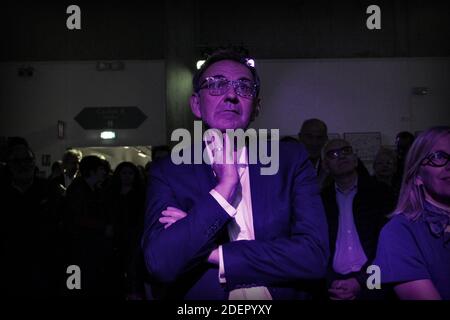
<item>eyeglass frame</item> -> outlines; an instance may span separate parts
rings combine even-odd
[[[343,147],[336,149],[329,150],[325,152],[325,157],[329,160],[333,160],[338,159],[341,155],[345,155],[345,156],[354,154],[352,146],[343,146]],[[329,156],[329,153],[332,152],[335,154],[337,153],[337,155],[332,157]],[[348,153],[344,153],[342,152],[346,149],[351,151]]]
[[[428,166],[432,167],[439,168],[447,166],[450,161],[450,154],[447,153],[447,152],[440,150],[433,152],[428,154],[427,156],[423,158],[421,162],[421,166]],[[432,156],[436,155],[438,153],[442,153],[446,159],[446,161],[444,164],[440,165],[435,164],[432,159]]]
[[[221,96],[225,94],[229,91],[231,86],[233,87],[235,93],[241,97],[246,98],[256,98],[257,96],[258,88],[258,84],[251,80],[246,79],[230,80],[228,78],[224,77],[219,77],[209,76],[211,77],[206,77],[202,83],[199,87],[197,91],[198,92],[203,89],[208,89],[208,93],[213,96]],[[210,92],[214,89],[211,89],[208,87],[212,79],[215,82],[222,80],[227,82],[227,89],[223,92],[218,94],[214,94]],[[240,94],[237,90],[238,86],[238,84],[244,82],[248,82],[253,84],[249,86],[253,89],[252,95],[248,96]]]

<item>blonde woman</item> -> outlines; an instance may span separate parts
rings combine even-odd
[[[450,300],[450,130],[450,126],[432,128],[424,132],[416,139],[408,153],[405,164],[404,176],[397,206],[390,221],[383,229],[380,236],[375,264],[379,266],[381,271],[381,282],[392,285],[396,294],[400,299],[413,300]]]

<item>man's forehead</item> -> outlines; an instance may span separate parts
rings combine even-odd
[[[252,73],[247,67],[240,63],[235,61],[229,60],[223,60],[212,64],[207,68],[203,74],[203,78],[211,76],[215,76],[220,75],[224,76],[228,78],[238,79],[245,78],[249,79],[253,79]]]
[[[307,124],[309,125],[305,125],[301,133],[313,135],[311,134],[318,135],[325,135],[326,133],[326,128],[321,124]]]

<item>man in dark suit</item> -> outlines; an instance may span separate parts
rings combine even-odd
[[[333,183],[326,187],[321,193],[326,212],[329,229],[330,251],[331,251],[328,275],[328,294],[331,299],[341,300],[354,299],[360,297],[368,296],[365,290],[367,275],[366,270],[375,257],[379,233],[394,205],[394,198],[384,186],[367,175],[358,173],[357,166],[358,161],[351,146],[347,141],[340,139],[333,139],[326,144],[322,153],[324,164],[333,179]]]
[[[327,228],[315,173],[306,151],[299,143],[280,143],[279,150],[272,147],[272,156],[279,158],[277,173],[270,175],[261,175],[264,164],[249,161],[252,157],[252,147],[247,145],[233,148],[226,134],[224,140],[219,141],[206,135],[202,145],[211,163],[175,165],[170,157],[157,160],[150,168],[145,230],[142,242],[146,264],[153,283],[153,294],[154,298],[191,299],[286,299],[307,298],[312,281],[325,275],[328,252]],[[224,132],[228,129],[246,129],[259,111],[259,79],[255,69],[244,56],[230,51],[221,51],[211,56],[193,78],[194,90],[190,102],[194,115],[201,119],[207,128]],[[230,155],[233,161],[224,163],[216,159]],[[257,147],[266,142],[260,140]]]
[[[54,202],[49,193],[47,180],[36,176],[36,167],[35,154],[24,140],[11,139],[7,149],[6,157],[8,174],[8,180],[0,183],[0,202],[2,206],[2,222],[0,226],[0,258],[2,262],[0,266],[0,272],[3,276],[0,287],[3,296],[11,297],[51,298],[59,295],[59,283],[65,275],[60,268],[60,253],[58,245],[59,239],[57,232],[57,223],[54,210]]]

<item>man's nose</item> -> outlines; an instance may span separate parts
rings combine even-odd
[[[239,101],[238,99],[238,95],[237,95],[235,87],[232,85],[231,84],[226,93],[225,100],[225,101],[229,101],[233,103],[237,103]]]

